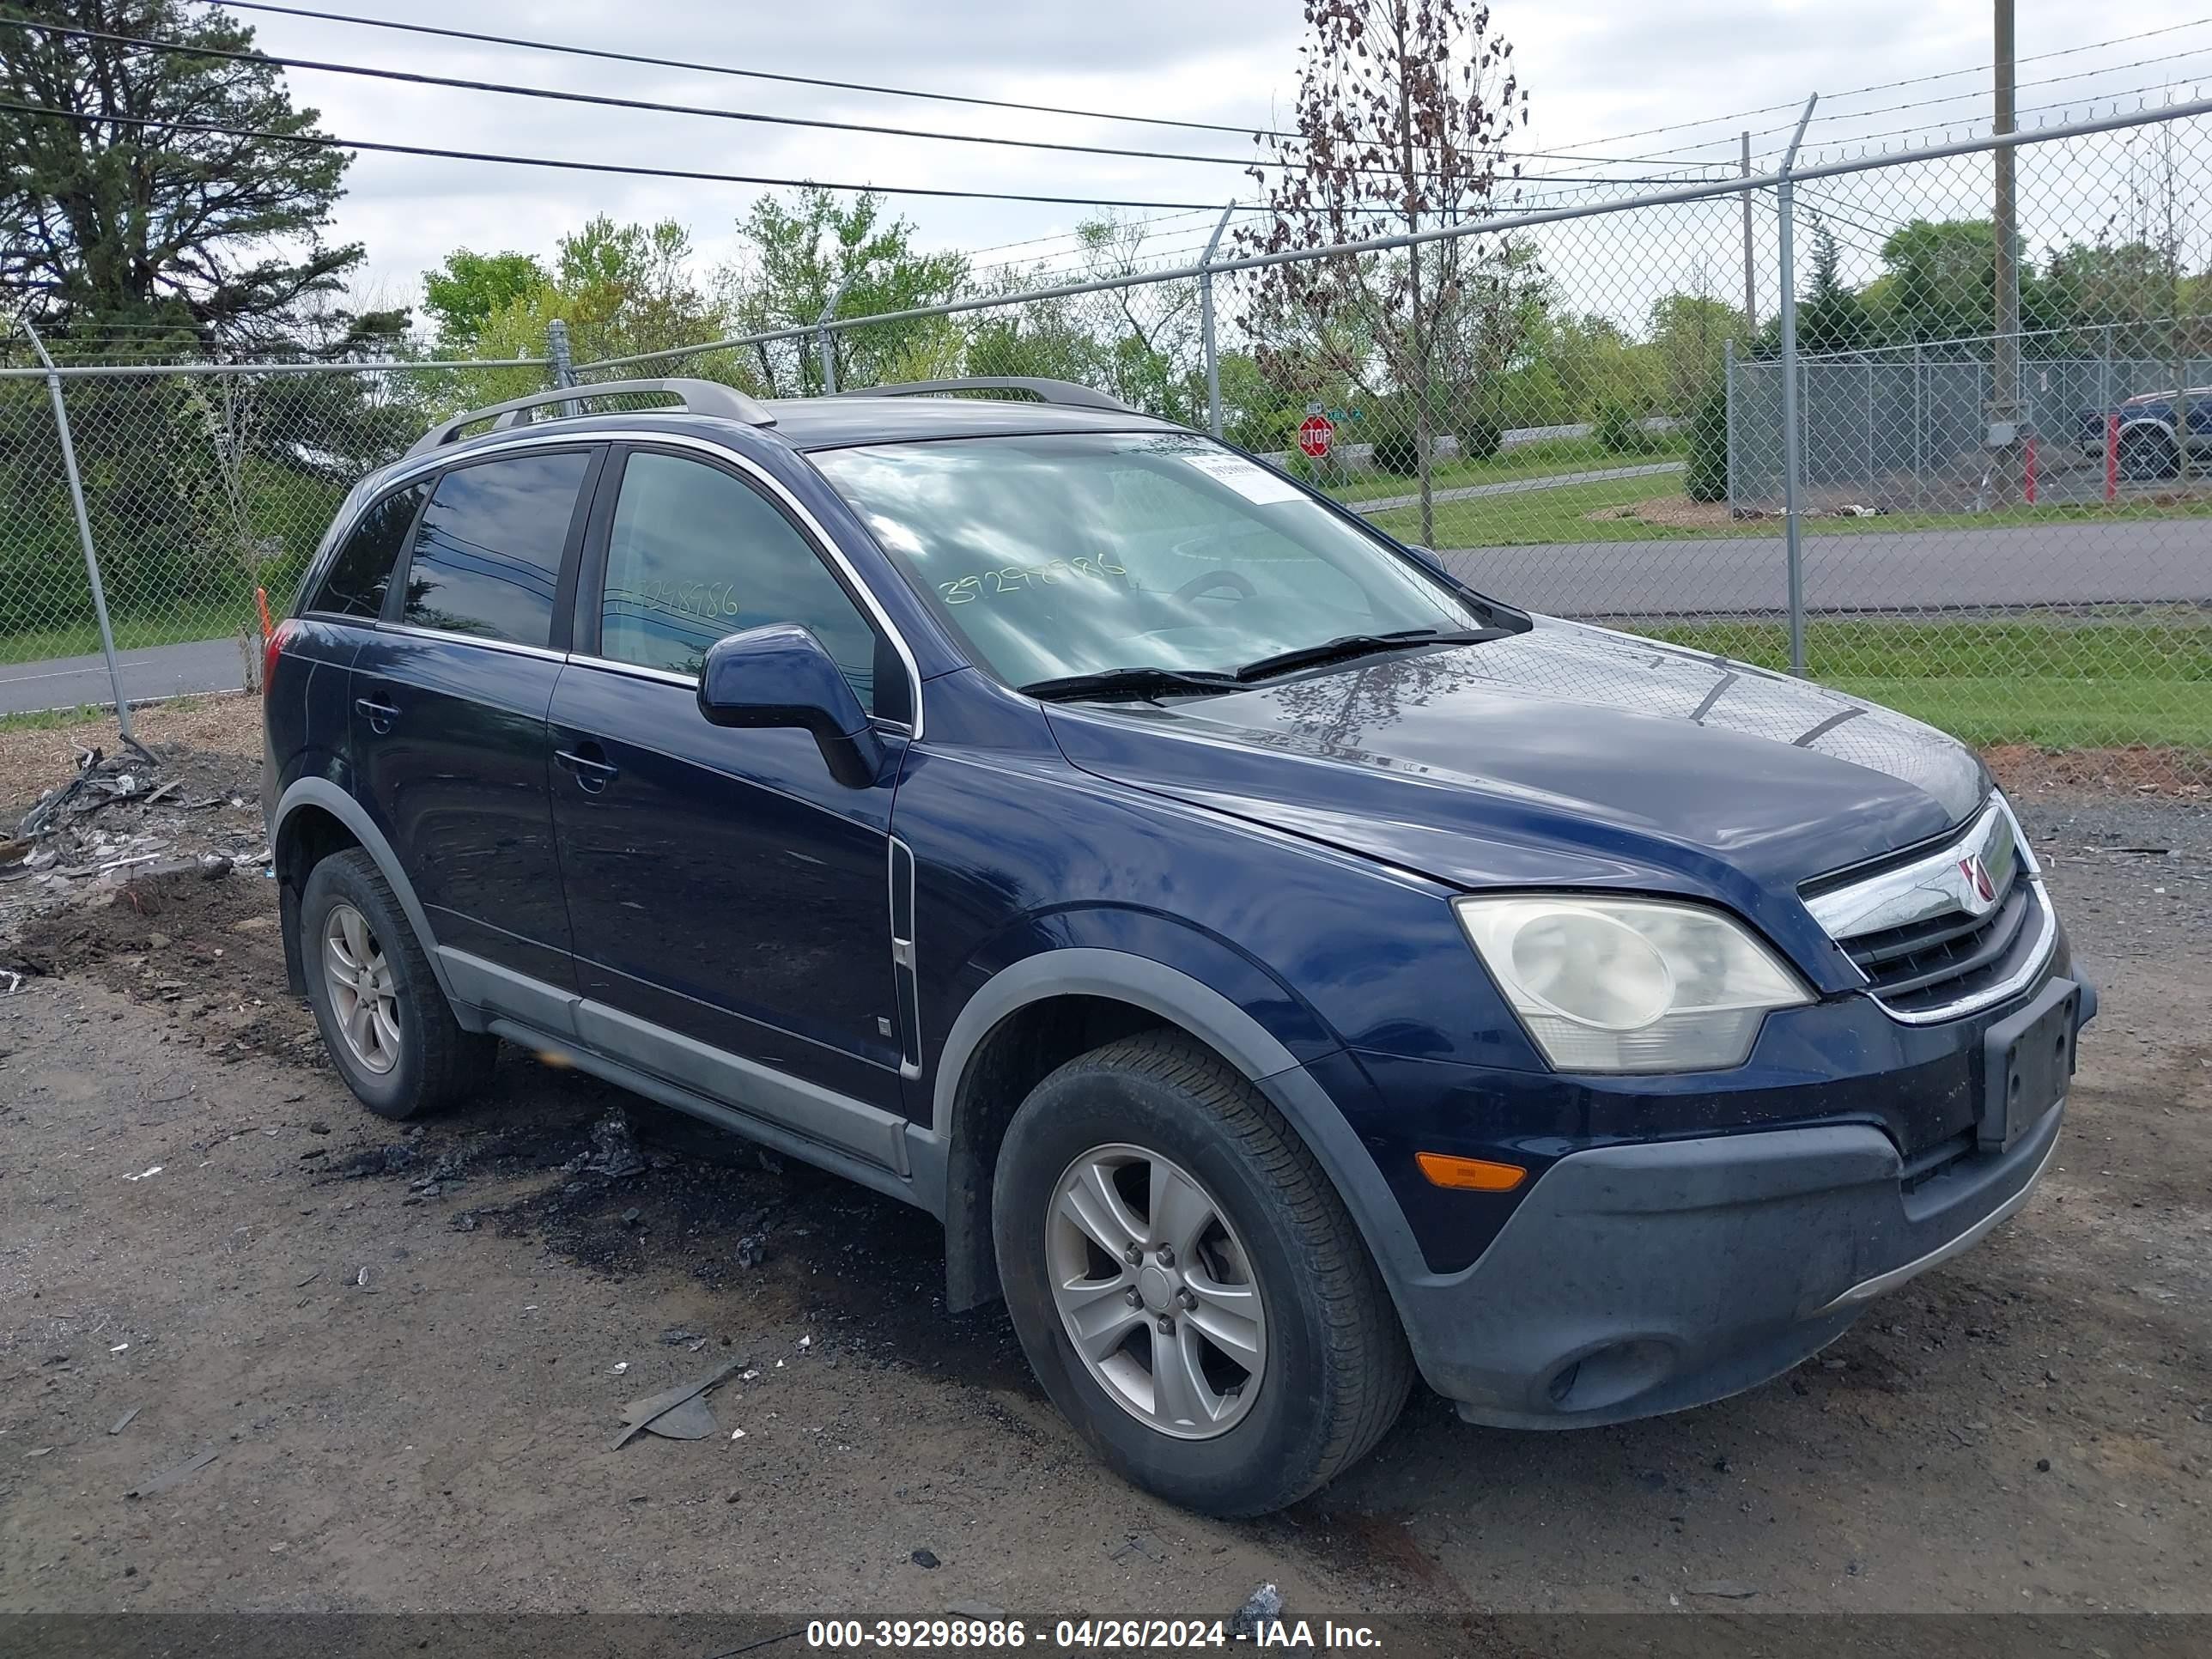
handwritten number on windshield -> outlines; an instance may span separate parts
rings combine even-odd
[[[1126,567],[1104,558],[1079,556],[1073,559],[1055,559],[1042,565],[1011,565],[939,584],[940,595],[947,605],[965,605],[988,594],[999,594],[1026,589],[1034,585],[1057,586],[1066,574],[1100,579],[1127,574]]]

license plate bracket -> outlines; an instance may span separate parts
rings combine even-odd
[[[2027,1008],[1990,1026],[1984,1035],[1984,1090],[1978,1137],[1981,1150],[1996,1153],[2006,1151],[2065,1096],[2075,1066],[2081,999],[2081,986],[2070,980],[2050,980]]]

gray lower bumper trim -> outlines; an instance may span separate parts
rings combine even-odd
[[[1808,1310],[1807,1316],[1815,1318],[1862,1304],[1900,1285],[1917,1276],[1968,1250],[2026,1204],[2054,1158],[2058,1142],[2056,1135],[2022,1188],[1975,1224],[1936,1248],[1908,1262],[1856,1284],[1818,1308]]]

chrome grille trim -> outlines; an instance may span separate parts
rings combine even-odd
[[[1955,1018],[2003,1001],[2033,983],[2045,970],[2056,944],[2057,921],[2042,884],[2042,874],[2014,815],[2002,793],[1993,793],[1989,803],[1966,829],[1930,853],[1858,880],[1816,892],[1804,899],[1811,915],[1838,945],[1952,915],[1972,918],[1989,917],[2002,906],[2015,881],[2026,881],[2034,887],[2036,937],[2021,964],[2004,979],[1939,1005],[1905,1010],[1869,993],[1891,1018],[1909,1024],[1929,1024]],[[1963,866],[1978,858],[1989,876],[1993,896],[1985,902]],[[1854,962],[1865,985],[1874,981]]]

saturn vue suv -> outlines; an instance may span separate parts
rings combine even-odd
[[[1249,1516],[1293,1502],[1358,1459],[1389,1428],[1417,1376],[1479,1425],[1571,1429],[1698,1406],[1762,1382],[1820,1351],[1883,1292],[1972,1244],[2021,1206],[2054,1153],[2081,1025],[2094,1012],[2015,815],[1970,750],[1865,701],[1703,653],[1523,611],[1254,457],[1064,382],[969,380],[766,404],[701,380],[573,387],[457,416],[351,492],[267,647],[265,793],[289,966],[348,1085],[373,1112],[405,1119],[480,1091],[501,1038],[924,1209],[944,1223],[949,1307],[1002,1300],[1041,1383],[1102,1457],[1133,1480],[1200,1511]],[[605,393],[657,408],[589,413]]]

